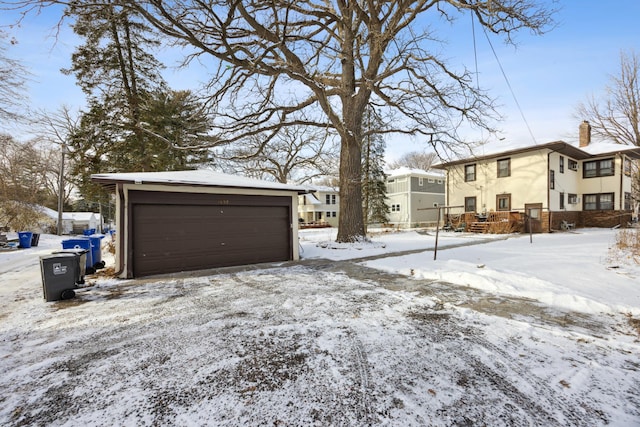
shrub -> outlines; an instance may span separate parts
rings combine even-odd
[[[618,231],[615,242],[610,258],[620,261],[627,259],[631,260],[637,264],[640,264],[640,236],[639,229],[635,228],[636,229],[623,229]]]

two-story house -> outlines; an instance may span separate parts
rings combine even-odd
[[[400,227],[408,227],[434,225],[437,220],[438,212],[437,207],[445,204],[445,175],[440,171],[427,171],[405,168],[388,171],[386,180],[387,202],[390,208],[389,221],[392,225]]]
[[[326,186],[309,186],[310,193],[299,196],[298,207],[298,211],[299,221],[302,227],[307,226],[325,226],[338,227],[340,197],[338,189]]]
[[[547,232],[554,229],[561,229],[563,224],[571,223],[578,227],[609,227],[630,222],[632,205],[632,163],[640,158],[640,147],[615,144],[591,143],[591,126],[585,121],[579,127],[579,147],[560,141],[451,161],[433,167],[446,170],[446,202],[448,206],[461,206],[460,212],[464,212],[463,220],[467,226],[479,222],[520,222],[521,229]]]

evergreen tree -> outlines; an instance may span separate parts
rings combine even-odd
[[[79,127],[72,134],[70,144],[72,171],[75,183],[87,201],[108,204],[109,194],[90,181],[90,175],[95,173],[180,170],[187,169],[210,162],[209,151],[202,151],[201,145],[214,145],[210,136],[211,122],[203,105],[188,91],[170,91],[159,73],[164,66],[150,53],[160,45],[159,39],[131,10],[111,1],[101,3],[91,4],[83,2],[73,3],[67,8],[67,14],[75,18],[73,29],[84,41],[72,55],[72,66],[64,72],[76,75],[78,84],[88,97],[89,109],[82,114]]]
[[[75,184],[86,199],[107,204],[109,195],[90,180],[91,174],[115,172],[162,171],[194,169],[211,163],[210,151],[200,149],[198,145],[213,138],[208,135],[210,128],[210,120],[200,102],[188,91],[175,91],[163,92],[158,91],[144,95],[141,99],[141,125],[139,134],[130,132],[118,121],[114,121],[110,111],[102,104],[96,101],[92,102],[88,111],[82,115],[79,126],[71,137],[69,147],[72,154],[72,172]]]
[[[163,65],[149,52],[158,47],[160,43],[149,28],[141,23],[131,11],[109,1],[102,4],[91,5],[83,2],[70,4],[66,13],[76,18],[73,28],[74,32],[84,39],[84,44],[79,46],[72,56],[72,67],[63,72],[75,75],[79,85],[89,98],[99,100],[111,113],[114,121],[120,121],[120,125],[136,136],[133,142],[138,142],[137,151],[142,155],[147,154],[141,137],[142,133],[140,128],[142,101],[144,94],[166,86],[160,75]]]
[[[384,138],[380,135],[383,125],[382,120],[373,108],[368,107],[365,112],[365,118],[363,124],[362,171],[363,215],[366,224],[375,223],[388,223],[389,207],[387,202],[384,168],[384,156],[386,144]]]

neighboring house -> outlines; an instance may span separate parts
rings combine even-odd
[[[42,231],[49,230],[49,232],[57,233],[58,212],[52,209],[45,207],[41,206],[40,210],[46,218],[46,220],[43,224],[39,224]],[[62,228],[61,230],[64,235],[72,234],[73,230],[73,218],[67,213],[63,213],[62,218]]]
[[[62,217],[62,234],[83,234],[84,230],[94,229],[98,232],[101,232],[103,223],[102,216],[100,213],[88,212],[63,212]],[[40,227],[43,231],[45,228],[57,233],[58,212],[52,209],[44,207],[39,208],[46,220]]]
[[[102,227],[103,221],[101,213],[85,212],[64,212],[63,218],[71,218],[73,225],[73,230],[72,230],[74,234],[83,234],[84,230],[95,229],[98,233],[102,231]]]
[[[433,167],[446,170],[447,182],[446,194],[448,206],[463,206],[457,212],[466,212],[462,220],[468,226],[478,222],[496,223],[501,222],[520,223],[520,230],[538,232],[547,232],[570,224],[580,227],[609,227],[626,223],[631,220],[632,198],[632,162],[640,159],[640,147],[615,144],[591,143],[591,126],[585,121],[579,127],[579,147],[560,141],[553,142],[448,162]],[[485,224],[474,231],[488,231]]]
[[[301,227],[318,226],[327,226],[338,227],[340,197],[339,196],[339,190],[332,187],[324,186],[312,186],[308,189],[311,193],[299,196],[298,207],[298,212]]]
[[[437,220],[438,211],[437,207],[444,205],[445,201],[445,175],[440,171],[425,171],[416,169],[400,168],[395,170],[387,172],[386,186],[387,194],[387,202],[390,208],[389,221],[393,225],[401,227],[407,227],[427,225],[434,225]]]

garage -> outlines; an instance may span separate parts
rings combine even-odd
[[[119,277],[137,277],[221,267],[293,260],[298,259],[297,230],[297,195],[305,192],[305,188],[206,171],[179,171],[123,174],[100,174],[92,176],[92,180],[113,189],[116,196],[116,267]]]

